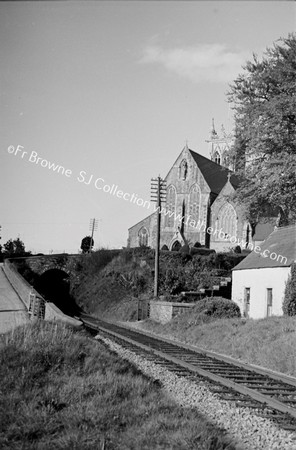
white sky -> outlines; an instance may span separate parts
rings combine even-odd
[[[241,66],[254,52],[260,54],[276,40],[295,30],[296,18],[295,2],[268,2],[130,1],[74,2],[0,2],[1,120],[0,185],[1,193],[0,224],[2,228],[2,244],[19,236],[29,250],[36,252],[77,252],[83,237],[89,233],[90,218],[99,218],[99,228],[95,235],[95,247],[119,248],[126,245],[128,228],[152,212],[95,188],[95,179],[102,178],[97,187],[114,184],[124,192],[149,200],[151,177],[165,176],[188,139],[190,149],[208,156],[206,140],[214,116],[218,132],[222,123],[229,129],[233,121],[225,96],[229,84],[241,71]],[[68,177],[33,162],[32,152],[36,152],[38,157],[72,171]],[[8,146],[22,146],[26,155],[8,153]],[[85,182],[93,175],[89,186],[79,181],[79,171],[85,171]]]

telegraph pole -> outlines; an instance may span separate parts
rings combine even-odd
[[[94,231],[97,230],[98,224],[98,220],[94,218],[95,219],[90,219],[91,238],[90,241],[89,250],[89,254],[91,251],[93,239]]]
[[[151,179],[151,200],[156,201],[157,205],[157,222],[156,237],[155,260],[155,265],[154,288],[154,297],[158,297],[159,283],[159,258],[160,236],[161,212],[161,202],[165,200],[166,194],[166,182],[159,176],[155,179]]]
[[[0,262],[2,262],[2,246],[0,242]],[[2,238],[2,227],[0,224],[0,241]]]

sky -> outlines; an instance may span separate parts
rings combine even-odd
[[[32,253],[78,253],[83,237],[90,234],[90,220],[96,218],[98,225],[94,235],[95,248],[120,248],[127,245],[128,229],[154,211],[146,207],[150,197],[151,178],[165,177],[187,141],[190,149],[209,157],[207,140],[213,117],[218,133],[222,123],[229,132],[233,126],[233,113],[226,96],[230,83],[243,71],[242,67],[253,53],[260,55],[277,40],[295,30],[296,6],[294,2],[278,1],[206,1],[122,1],[0,2],[0,89],[1,97],[0,206],[1,244],[18,237]]]

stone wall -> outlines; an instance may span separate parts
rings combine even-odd
[[[54,269],[58,269],[70,274],[75,268],[81,257],[81,255],[58,254],[56,255],[42,255],[38,256],[26,257],[25,260],[28,267],[36,273],[40,275],[49,270]]]
[[[179,303],[167,302],[163,301],[151,300],[150,303],[150,313],[149,318],[157,322],[163,323],[163,324],[168,322],[174,317],[188,310],[188,308],[193,308],[195,305],[195,303]]]
[[[50,302],[46,302],[45,315],[45,320],[54,321],[61,321],[76,328],[78,328],[82,327],[82,322],[78,320],[66,315],[58,308],[57,308],[55,304]]]

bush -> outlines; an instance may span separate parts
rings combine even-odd
[[[190,254],[193,255],[207,255],[205,256],[212,254],[216,254],[215,250],[206,248],[204,247],[195,247],[195,246],[190,248]]]
[[[111,250],[102,248],[102,249],[89,253],[83,255],[80,261],[81,264],[85,273],[91,275],[98,273],[106,267],[112,260],[114,258],[119,255],[121,250]]]
[[[183,270],[180,270],[180,266],[175,269],[169,267],[164,274],[161,270],[160,283],[160,294],[166,294],[175,295],[185,290],[186,284],[186,277]]]
[[[210,297],[200,300],[194,308],[194,314],[199,314],[213,318],[226,318],[241,317],[240,309],[238,305],[234,302],[232,300],[226,299],[222,297]]]
[[[291,274],[288,278],[287,282],[286,283],[285,291],[283,305],[283,311],[284,315],[291,316],[292,316],[296,315],[296,265],[294,264],[291,269]]]

